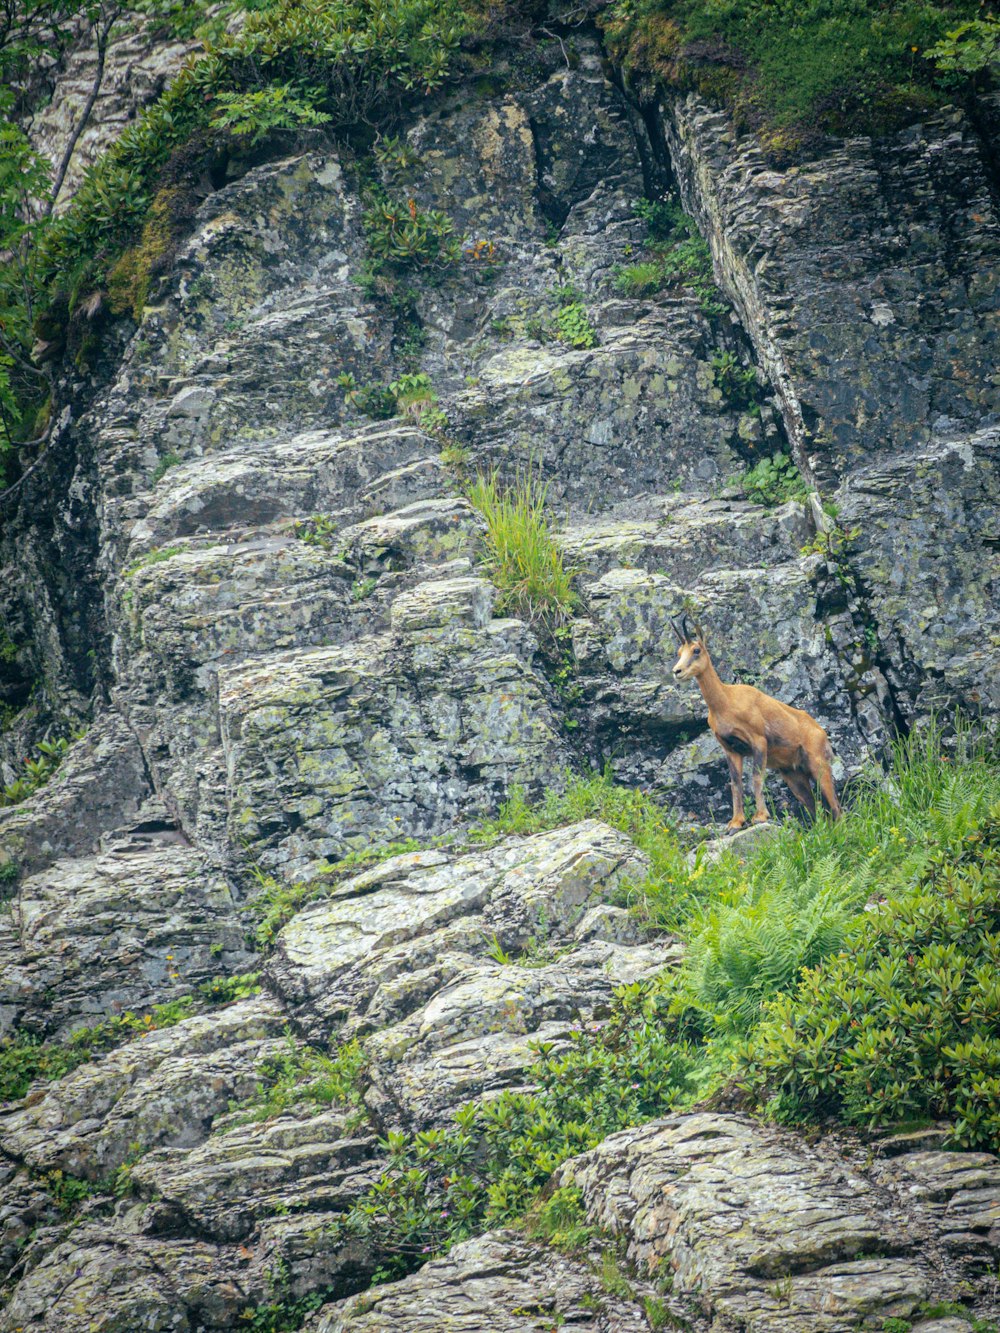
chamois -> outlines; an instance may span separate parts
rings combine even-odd
[[[812,785],[817,782],[826,809],[837,819],[841,812],[831,773],[832,751],[826,731],[807,713],[780,702],[752,686],[722,683],[713,665],[699,626],[692,628],[687,613],[682,614],[679,628],[675,617],[670,622],[680,646],[672,677],[679,682],[695,679],[708,706],[708,723],[725,752],[729,769],[734,815],[726,828],[736,830],[745,825],[742,782],[744,757],[751,756],[754,764],[753,782],[756,810],[751,823],[764,823],[769,817],[762,795],[766,768],[771,767],[785,780],[795,798],[814,816],[816,808]]]

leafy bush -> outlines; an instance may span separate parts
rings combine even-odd
[[[370,250],[377,262],[399,272],[409,269],[430,269],[444,267],[460,258],[460,248],[457,241],[450,239],[454,228],[450,217],[438,210],[421,210],[412,198],[400,205],[381,197],[364,215],[364,226]]]
[[[460,1240],[522,1214],[557,1167],[618,1129],[639,1124],[668,1109],[688,1088],[694,1061],[690,1048],[673,1038],[658,987],[647,981],[618,989],[612,1019],[603,1027],[574,1032],[569,1049],[556,1053],[549,1042],[537,1045],[539,1058],[527,1074],[536,1092],[507,1091],[479,1106],[469,1104],[455,1114],[453,1127],[408,1135],[391,1132],[381,1144],[389,1162],[381,1177],[335,1228],[340,1234],[372,1236],[387,1256],[383,1276],[399,1276]],[[539,1232],[562,1233],[562,1241],[579,1240],[583,1221],[568,1190],[536,1210],[531,1224]]]
[[[0,789],[0,809],[23,802],[48,782],[59,766],[73,741],[82,737],[83,732],[67,737],[60,737],[50,741],[43,741],[38,744],[38,757],[34,759],[28,757],[23,760],[24,775]]]
[[[359,1043],[353,1040],[341,1047],[333,1058],[312,1047],[300,1046],[289,1034],[285,1050],[279,1055],[266,1058],[258,1068],[264,1083],[249,1103],[230,1108],[241,1112],[232,1124],[266,1120],[276,1117],[292,1107],[304,1104],[356,1107],[360,1104],[359,1078],[365,1062]]]
[[[789,456],[780,453],[761,460],[742,477],[742,485],[748,499],[767,506],[776,506],[791,500],[804,500],[808,494],[808,489],[794,462]]]
[[[994,69],[1000,57],[1000,21],[990,16],[969,20],[946,32],[944,38],[925,52],[926,57],[933,61],[938,71],[945,74],[956,74],[962,76],[975,76]]]
[[[758,389],[756,372],[752,366],[743,366],[734,352],[724,351],[713,355],[711,359],[714,381],[728,404],[738,410],[749,407],[756,401]]]
[[[596,334],[591,325],[585,306],[581,302],[575,301],[560,306],[555,315],[557,337],[576,349],[588,349],[594,346],[597,340]]]
[[[793,994],[778,997],[767,1008],[759,1032],[741,1051],[742,1077],[758,1096],[774,1095],[778,1112],[786,1116],[834,1113],[850,1122],[874,1127],[904,1120],[944,1118],[951,1122],[950,1143],[959,1147],[996,1149],[1000,1136],[1000,804],[980,826],[966,835],[960,847],[933,857],[916,889],[871,911],[851,930],[843,952],[807,973]]]
[[[364,385],[352,388],[347,395],[347,402],[374,419],[380,420],[403,415],[415,420],[426,429],[440,429],[447,424],[447,416],[437,406],[437,395],[431,384],[430,376],[425,373],[404,373],[388,385]]]
[[[505,487],[495,472],[488,477],[480,476],[468,489],[468,499],[486,521],[485,563],[489,576],[499,589],[498,610],[554,626],[571,613],[577,600],[572,587],[572,571],[566,568],[562,554],[552,537],[545,511],[546,488],[529,473],[521,474],[511,487]]]

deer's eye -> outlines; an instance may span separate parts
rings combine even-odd
[[[693,657],[699,657],[701,654],[701,648],[695,648],[693,652]]]

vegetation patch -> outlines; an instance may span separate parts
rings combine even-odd
[[[575,1032],[567,1044],[538,1043],[526,1091],[505,1091],[485,1104],[465,1106],[447,1129],[386,1136],[384,1174],[338,1226],[341,1234],[375,1237],[386,1255],[382,1277],[397,1277],[469,1235],[528,1215],[529,1224],[570,1234],[577,1225],[569,1197],[562,1221],[546,1214],[539,1195],[558,1165],[616,1130],[686,1106],[730,1082],[785,1118],[831,1114],[870,1126],[941,1113],[952,1117],[956,1145],[997,1144],[1000,909],[1000,774],[989,748],[960,731],[948,746],[933,726],[895,749],[888,773],[873,769],[857,783],[844,819],[804,826],[790,820],[741,862],[731,853],[713,863],[689,862],[664,813],[645,793],[616,787],[607,775],[571,778],[564,790],[531,807],[519,791],[476,835],[483,842],[597,817],[629,834],[651,859],[648,876],[620,892],[652,929],[666,926],[687,939],[687,957],[675,972],[618,989],[609,1020]],[[887,900],[876,912],[863,910],[876,888]]]
[[[198,56],[188,61],[162,96],[128,127],[85,177],[68,209],[56,217],[51,206],[60,184],[14,124],[0,128],[0,248],[8,258],[0,274],[0,463],[12,463],[16,446],[44,444],[52,413],[36,431],[39,414],[52,397],[53,380],[46,361],[33,361],[33,345],[62,346],[71,314],[92,321],[105,303],[112,313],[141,317],[153,279],[170,255],[191,200],[179,209],[170,171],[187,182],[201,169],[226,158],[280,147],[281,135],[304,126],[327,126],[334,134],[389,125],[405,103],[434,92],[446,81],[461,40],[479,21],[457,0],[336,0],[265,0],[245,7],[240,24],[215,24]],[[376,200],[365,217],[374,259],[393,268],[435,268],[457,256],[448,218],[421,210],[410,199],[398,206]],[[35,47],[10,37],[17,25],[0,35],[0,80],[35,56]],[[0,105],[8,107],[14,94],[0,85]]]
[[[0,789],[0,808],[16,805],[27,799],[48,782],[58,768],[73,742],[83,737],[82,730],[67,737],[59,737],[52,740],[39,742],[36,748],[38,752],[36,757],[26,757],[23,762],[23,775]]]
[[[710,251],[693,218],[684,213],[678,195],[672,194],[660,199],[639,199],[635,205],[635,214],[646,223],[648,235],[645,258],[641,262],[618,268],[614,280],[616,289],[623,295],[636,298],[650,296],[662,291],[689,291],[698,299],[700,310],[710,318],[725,314],[730,307],[714,281]]]
[[[76,1030],[63,1042],[38,1041],[27,1036],[0,1039],[0,1102],[14,1100],[24,1096],[33,1082],[60,1078],[93,1058],[148,1032],[173,1026],[195,1014],[195,1001],[190,995],[154,1007],[146,1015],[138,1015],[131,1011],[103,1020],[98,1024]]]
[[[286,1048],[281,1054],[267,1058],[258,1066],[263,1085],[249,1103],[234,1104],[230,1109],[238,1113],[230,1125],[269,1120],[294,1107],[315,1108],[332,1105],[359,1108],[361,1103],[359,1077],[364,1067],[364,1057],[358,1041],[347,1042],[332,1058],[311,1046],[302,1046],[289,1034],[286,1040]]]
[[[984,87],[995,59],[1000,25],[973,0],[895,0],[874,6],[859,0],[615,0],[598,17],[613,56],[624,65],[635,85],[651,95],[659,83],[683,90],[694,89],[731,109],[739,127],[756,129],[772,152],[784,153],[814,146],[825,136],[885,132],[933,108]]]
[[[269,951],[281,929],[293,915],[308,903],[328,896],[342,879],[391,857],[420,850],[428,844],[412,839],[406,839],[352,852],[337,862],[326,865],[313,879],[284,884],[257,867],[251,869],[251,875],[256,887],[245,911],[253,924],[253,940],[257,947]]]
[[[777,453],[770,457],[762,459],[746,472],[739,481],[748,500],[771,508],[791,500],[804,501],[808,498],[809,489],[791,457],[785,454]]]

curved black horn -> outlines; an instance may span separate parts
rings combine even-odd
[[[685,641],[689,642],[693,641],[698,637],[696,631],[693,627],[688,613],[685,611],[682,617],[681,623],[685,638]]]
[[[685,641],[685,637],[682,631],[678,626],[677,617],[668,617],[670,625],[679,643],[683,645]]]

